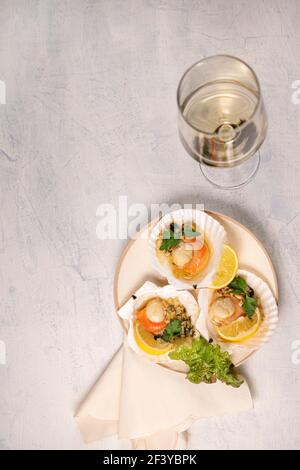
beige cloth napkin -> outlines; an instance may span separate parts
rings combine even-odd
[[[212,384],[202,384],[196,385],[188,382],[183,374],[175,372],[153,363],[132,351],[125,338],[124,345],[119,350],[109,365],[80,406],[75,417],[85,442],[91,442],[112,435],[116,434],[123,439],[131,439],[134,449],[185,449],[187,445],[187,435],[186,431],[194,421],[231,412],[236,412],[248,410],[253,406],[249,388],[245,382],[238,390],[219,382]]]

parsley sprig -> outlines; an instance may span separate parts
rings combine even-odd
[[[176,337],[180,336],[181,330],[181,321],[178,319],[172,319],[164,330],[162,336],[161,336],[163,340],[167,342],[171,342],[174,337]]]
[[[180,243],[181,239],[180,233],[177,231],[175,231],[174,224],[171,224],[169,228],[164,230],[163,235],[163,240],[160,246],[160,250],[163,251],[168,251],[173,248],[177,246]]]
[[[163,240],[160,246],[160,251],[169,251],[177,246],[182,240],[183,234],[187,238],[193,238],[199,235],[200,233],[193,229],[192,225],[188,224],[185,224],[181,227],[173,223],[168,228],[164,230],[163,235]]]
[[[197,231],[193,229],[193,226],[189,224],[185,224],[183,228],[183,232],[185,237],[188,238],[192,238],[196,237],[200,235],[200,232]]]
[[[257,307],[257,301],[254,297],[254,291],[241,276],[236,276],[231,282],[228,287],[230,288],[230,292],[234,294],[243,295],[244,299],[242,306],[245,312],[250,320],[254,314]]]

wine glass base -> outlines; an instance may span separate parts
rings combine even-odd
[[[259,151],[255,154],[245,162],[239,165],[232,167],[217,167],[209,166],[201,162],[199,163],[201,171],[203,175],[209,183],[220,189],[237,189],[242,187],[249,183],[253,179],[257,172],[259,168],[260,164],[260,153]]]

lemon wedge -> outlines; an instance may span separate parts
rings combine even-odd
[[[216,327],[217,332],[221,338],[229,342],[240,342],[244,341],[254,335],[257,331],[261,323],[261,317],[260,310],[257,308],[254,314],[251,319],[248,317],[240,317],[228,325],[225,325],[220,327]]]
[[[140,322],[135,322],[133,326],[134,328],[134,334],[135,340],[140,349],[147,353],[151,355],[161,355],[169,352],[174,346],[161,340],[155,340],[153,334],[145,330],[139,323]]]
[[[215,277],[213,280],[211,288],[214,289],[220,289],[228,285],[233,279],[236,275],[238,268],[238,258],[236,252],[228,245],[224,244],[219,264]]]

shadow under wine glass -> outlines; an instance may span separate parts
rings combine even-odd
[[[185,149],[193,158],[199,162],[202,173],[208,181],[217,187],[224,189],[232,189],[241,187],[253,179],[258,170],[260,161],[259,149],[265,138],[267,130],[267,119],[260,88],[259,82],[253,70],[243,61],[235,57],[224,55],[219,55],[204,59],[191,66],[184,74],[179,83],[177,93],[179,135]]]

